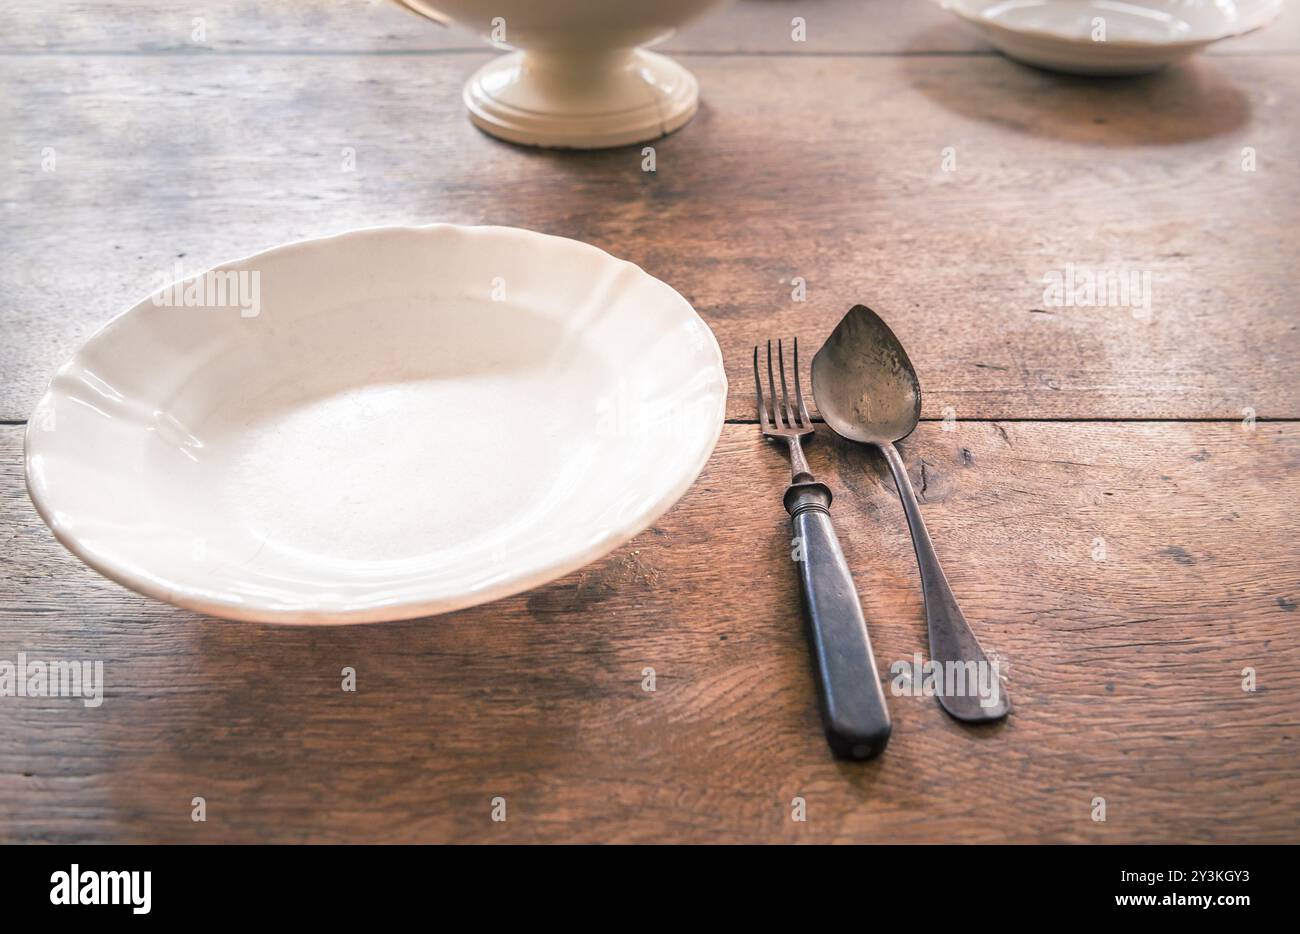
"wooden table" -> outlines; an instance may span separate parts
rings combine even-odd
[[[1300,265],[1300,12],[1155,77],[1104,81],[1058,77],[1011,64],[927,2],[744,0],[668,43],[701,80],[705,105],[687,128],[656,143],[657,173],[642,172],[640,147],[578,154],[512,148],[475,131],[459,104],[461,82],[491,51],[378,2],[94,3],[21,0],[0,13],[3,242],[0,263],[0,657],[103,659],[107,699],[96,709],[73,699],[0,698],[0,839],[11,841],[1293,841],[1300,826],[1300,331],[1296,296]],[[714,328],[733,387],[723,437],[697,485],[649,532],[588,568],[526,595],[436,619],[335,629],[281,628],[210,620],[133,594],[79,565],[38,521],[23,488],[24,421],[57,363],[179,261],[187,273],[282,242],[361,226],[435,222],[515,224],[596,243],[676,286]],[[885,757],[865,765],[832,760],[820,732],[783,507],[786,458],[758,438],[747,366],[756,339],[795,334],[814,347],[856,300],[880,310],[906,342],[926,391],[923,424],[901,447],[952,584],[979,635],[1006,660],[1016,709],[1004,726],[974,730],[950,721],[930,699],[891,697],[895,733]],[[919,584],[901,509],[880,460],[819,431],[809,457],[838,493],[837,518],[883,668],[926,648]],[[1067,268],[1150,273],[1151,309],[1050,306],[1044,278]],[[356,693],[339,689],[345,665],[359,673]],[[791,41],[792,17],[807,19],[807,42]],[[207,821],[191,820],[194,796],[206,799]],[[496,796],[507,799],[507,821],[491,820]],[[791,301],[794,278],[806,280],[806,302]]]

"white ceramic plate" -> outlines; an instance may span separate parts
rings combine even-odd
[[[244,620],[304,623],[360,622],[415,617],[482,603],[550,581],[607,553],[649,525],[678,499],[702,469],[721,431],[726,390],[721,354],[711,331],[672,287],[590,245],[514,228],[441,226],[366,230],[276,248],[164,289],[112,321],[59,370],[31,417],[26,437],[27,482],[32,500],[59,540],[94,569],[140,592],[212,615]]]
[[[1076,74],[1099,75],[1141,74],[1157,70],[1212,43],[1257,29],[1274,19],[1281,10],[1282,0],[1051,0],[936,0],[940,5],[978,28],[995,47],[1011,58],[1040,67]]]

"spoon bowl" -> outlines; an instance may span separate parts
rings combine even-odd
[[[900,341],[884,321],[871,309],[859,304],[849,311],[813,359],[812,384],[818,407],[827,424],[843,437],[863,443],[881,444],[901,440],[913,431],[919,420],[921,409],[921,392],[915,370]]]

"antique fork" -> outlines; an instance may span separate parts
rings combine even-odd
[[[759,346],[754,347],[754,372],[761,433],[768,439],[780,439],[788,445],[792,478],[783,500],[795,533],[793,557],[798,563],[824,727],[829,744],[837,755],[857,759],[868,759],[883,751],[890,735],[891,723],[855,586],[831,521],[829,510],[832,498],[829,487],[815,480],[804,455],[801,440],[815,432],[801,393],[797,338],[793,345],[794,407],[790,402],[782,340],[777,345],[781,397],[777,397],[771,341],[767,341],[767,378],[770,407],[766,404],[759,364]]]

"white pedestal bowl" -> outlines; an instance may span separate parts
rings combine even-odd
[[[516,50],[483,66],[467,81],[462,95],[472,121],[485,132],[513,143],[546,147],[589,149],[627,145],[654,139],[674,131],[690,120],[698,108],[699,88],[694,76],[674,60],[640,47],[661,40],[691,20],[731,0],[492,0],[395,0],[407,8],[444,25],[452,22],[475,31],[497,46]]]

